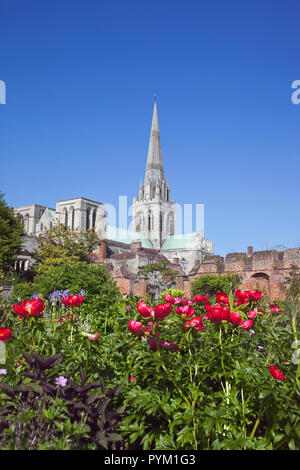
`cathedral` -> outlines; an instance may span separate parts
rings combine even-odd
[[[170,189],[166,180],[162,156],[156,99],[154,105],[144,181],[139,184],[138,196],[133,197],[132,216],[132,231],[112,226],[107,223],[107,215],[105,204],[83,197],[57,201],[55,209],[37,204],[33,204],[14,208],[14,212],[19,217],[24,228],[24,243],[16,264],[17,271],[27,271],[35,261],[31,254],[36,246],[36,237],[42,235],[46,229],[52,228],[56,223],[61,223],[73,229],[78,228],[83,231],[94,227],[99,236],[101,249],[95,251],[95,260],[99,262],[99,253],[101,252],[100,261],[106,262],[109,258],[116,269],[116,261],[135,276],[137,271],[146,265],[154,261],[165,260],[177,266],[186,276],[192,271],[195,265],[199,265],[203,260],[205,256],[213,254],[213,241],[206,240],[203,233],[175,234],[176,218],[176,208],[175,201],[170,198]],[[136,253],[133,262],[132,252]],[[137,245],[140,249],[136,250]]]

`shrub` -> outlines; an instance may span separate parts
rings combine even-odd
[[[34,278],[34,283],[21,285],[16,286],[13,292],[13,298],[16,299],[16,292],[19,296],[24,295],[23,299],[30,294],[36,292],[46,300],[52,291],[69,289],[73,295],[83,290],[85,291],[85,304],[92,300],[94,296],[98,296],[98,307],[105,307],[119,301],[121,297],[114,281],[106,269],[102,265],[94,264],[88,264],[84,262],[76,262],[69,264],[63,264],[56,266],[50,266]]]
[[[21,282],[23,283],[19,283],[14,286],[11,295],[11,301],[14,303],[18,303],[26,299],[31,299],[33,295],[37,292],[38,287],[36,283],[26,282]]]
[[[239,276],[235,274],[215,275],[211,274],[207,274],[202,276],[196,280],[192,282],[192,296],[200,294],[203,295],[208,294],[211,298],[218,292],[224,292],[228,293],[235,290],[239,287],[240,281]]]

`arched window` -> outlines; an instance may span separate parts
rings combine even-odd
[[[97,208],[93,209],[92,218],[92,228],[95,228],[96,224],[96,217],[97,209],[95,209]]]
[[[86,213],[86,229],[87,231],[90,227],[90,217],[91,209],[92,208],[88,207]]]
[[[71,227],[71,230],[74,230],[75,222],[75,212],[74,207],[71,207],[70,210]]]
[[[159,230],[160,234],[162,233],[163,223],[162,216],[162,212],[160,211],[159,226]]]
[[[269,275],[265,273],[261,272],[259,272],[254,274],[250,277],[257,279],[262,279],[269,280]]]
[[[40,230],[43,231],[44,227],[43,228],[43,223],[41,223],[40,226]]]
[[[63,211],[63,222],[65,226],[68,226],[68,212],[66,208],[64,208]]]
[[[151,210],[149,210],[148,213],[148,231],[151,231],[152,227],[151,218]]]

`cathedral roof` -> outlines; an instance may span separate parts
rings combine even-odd
[[[106,227],[106,238],[109,240],[117,241],[123,243],[129,244],[133,241],[135,241],[140,240],[142,243],[142,247],[146,248],[150,248],[153,249],[153,247],[151,243],[146,237],[146,236],[139,232],[136,232],[108,225]]]
[[[198,241],[199,237],[197,233],[191,233],[189,234],[182,234],[172,235],[167,238],[164,243],[161,249],[163,250],[182,249],[193,249],[198,248],[199,239]]]

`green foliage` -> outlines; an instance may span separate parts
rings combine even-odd
[[[36,259],[37,263],[34,268],[37,273],[41,273],[50,266],[54,266],[81,261],[89,261],[89,255],[96,247],[99,241],[98,236],[94,230],[90,229],[86,231],[81,231],[77,229],[72,230],[63,224],[57,224],[53,227],[46,230],[43,234],[38,237],[38,247],[32,255]]]
[[[37,286],[35,283],[23,282],[19,283],[14,286],[11,295],[11,299],[13,303],[18,303],[24,300],[31,299],[33,295],[33,294],[37,292]]]
[[[232,291],[233,291],[239,287],[240,281],[239,276],[235,274],[215,275],[211,274],[207,274],[200,277],[196,280],[192,282],[192,296],[199,294],[203,295],[208,294],[210,298],[214,296],[217,292],[226,292],[227,294]]]
[[[14,216],[13,209],[8,206],[7,205],[4,199],[4,194],[0,193],[0,270],[6,273],[13,269],[14,263],[17,257],[17,254],[22,244],[22,238],[23,230],[18,218]]]
[[[161,295],[161,300],[164,301],[164,298],[165,294],[169,294],[175,299],[180,297],[184,297],[185,294],[184,291],[183,291],[179,289],[174,289],[170,288],[163,291]]]
[[[20,375],[26,378],[20,381],[13,387],[6,382],[0,382],[0,401],[2,405],[0,419],[0,443],[1,449],[10,450],[45,450],[94,449],[99,450],[108,449],[115,450],[121,439],[120,435],[115,432],[117,422],[121,417],[121,409],[113,411],[112,404],[114,397],[118,396],[123,384],[118,385],[109,391],[105,391],[104,380],[100,375],[97,381],[88,382],[89,376],[85,375],[81,367],[80,372],[80,382],[76,382],[69,377],[60,376],[63,380],[61,385],[56,383],[52,369],[63,359],[61,354],[46,358],[34,353],[30,354],[22,353],[30,369]]]
[[[116,285],[111,276],[103,265],[93,264],[95,263],[88,264],[84,262],[74,262],[70,264],[65,263],[55,266],[49,266],[43,270],[40,274],[36,275],[33,283],[18,285],[14,288],[12,295],[14,299],[24,291],[25,297],[30,293],[38,292],[43,299],[48,299],[50,293],[59,290],[70,289],[72,295],[79,293],[82,289],[86,292],[85,299],[85,303],[97,303],[98,308],[104,308],[119,301],[120,295]]]
[[[300,449],[299,425],[300,421],[299,402],[300,396],[299,375],[300,369],[292,343],[300,336],[297,324],[287,325],[285,313],[271,315],[266,298],[236,307],[245,320],[249,310],[259,306],[267,313],[258,312],[252,332],[228,323],[214,323],[203,319],[204,329],[199,331],[182,327],[186,320],[173,311],[168,317],[151,326],[153,334],[135,335],[128,330],[128,321],[135,318],[149,329],[149,319],[140,316],[135,307],[139,299],[128,296],[106,297],[105,302],[96,298],[105,296],[105,291],[85,297],[82,305],[72,308],[46,301],[45,314],[41,317],[22,320],[12,312],[6,312],[6,326],[11,326],[13,338],[6,343],[6,374],[0,377],[10,387],[31,384],[33,379],[27,376],[25,382],[19,383],[29,370],[26,355],[39,355],[46,359],[61,353],[64,359],[51,368],[46,382],[54,385],[56,376],[71,377],[81,388],[81,373],[91,376],[88,383],[99,382],[99,370],[109,389],[113,389],[121,383],[125,383],[119,397],[109,403],[115,407],[121,403],[126,406],[119,428],[109,434],[122,434],[118,439],[126,448],[132,446],[136,449],[155,450],[256,449],[277,450]],[[46,415],[56,422],[54,448],[95,448],[96,444],[85,425],[89,425],[86,415],[76,418],[78,435],[74,427],[63,390],[59,389],[58,399],[44,408]],[[18,417],[11,408],[11,419],[5,419],[19,427],[0,428],[0,441],[5,438],[2,448],[16,448],[15,429],[24,429],[30,419],[27,429],[44,429],[47,437],[49,420],[37,414],[34,407],[25,410],[21,407],[24,418]],[[285,376],[284,382],[274,379],[267,368],[273,363]],[[169,350],[158,344],[162,341],[178,344],[179,350]],[[37,448],[49,448],[45,438],[40,437]],[[202,318],[205,312],[203,304],[199,303],[195,309]],[[97,332],[101,334],[97,341],[92,341],[88,335]],[[5,409],[4,396],[0,394],[0,410]],[[157,348],[150,349],[149,338],[153,338]],[[20,448],[28,448],[31,443],[27,437],[27,444],[18,444]],[[74,293],[85,287],[79,281]],[[59,289],[70,288],[70,285],[55,285]],[[230,293],[230,303],[233,307],[234,297]],[[101,308],[97,308],[97,302],[101,302]],[[28,400],[23,394],[22,400]]]
[[[134,384],[124,399],[127,412],[121,426],[123,433],[127,435],[128,443],[145,450],[206,450],[234,449],[238,450],[253,449],[300,449],[299,427],[300,419],[299,405],[300,391],[297,375],[297,365],[291,362],[292,354],[291,344],[294,339],[293,333],[281,326],[283,318],[278,315],[271,318],[261,313],[253,334],[229,324],[205,322],[204,331],[183,331],[180,318],[171,316],[159,325],[160,338],[177,343],[181,349],[177,351],[168,351],[161,349],[150,351],[146,343],[135,338],[135,345],[130,356],[130,372],[135,378]],[[268,371],[269,364],[275,364],[287,375],[284,382],[276,381]]]

